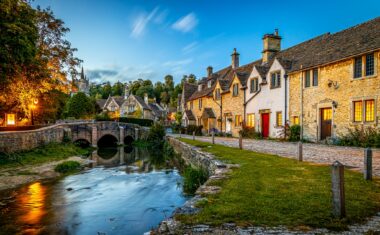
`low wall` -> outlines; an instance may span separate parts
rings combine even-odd
[[[61,142],[63,138],[64,134],[64,129],[56,126],[47,127],[35,130],[8,132],[2,132],[0,135],[0,152],[10,153],[19,151],[28,150],[44,145],[51,142]]]

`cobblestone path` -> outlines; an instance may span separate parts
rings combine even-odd
[[[363,171],[364,152],[364,148],[351,147],[333,146],[310,143],[303,143],[303,161],[327,164],[330,164],[337,160],[346,166],[355,170]],[[268,140],[263,140],[243,139],[243,149],[250,150],[257,152],[272,154],[284,157],[296,159],[297,153],[297,143],[287,142],[283,142]],[[373,174],[380,177],[380,149],[373,149]],[[215,137],[215,143],[231,147],[238,147],[238,139],[236,138]],[[212,141],[211,137],[197,136],[196,140],[207,142],[211,142]],[[192,136],[186,135],[181,135],[182,138],[192,139]],[[179,135],[173,135],[171,136],[179,137]]]

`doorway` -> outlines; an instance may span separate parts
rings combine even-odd
[[[261,118],[262,122],[261,120],[262,128],[261,126],[262,132],[262,136],[265,138],[269,137],[269,128],[270,124],[269,122],[270,120],[269,115],[271,114],[267,113],[263,113],[261,114]]]
[[[331,137],[332,116],[332,108],[321,108],[320,111],[321,134],[320,139],[324,141],[327,137]]]

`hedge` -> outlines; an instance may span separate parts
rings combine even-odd
[[[119,122],[122,122],[136,124],[142,126],[147,126],[149,127],[153,125],[153,120],[149,119],[130,118],[128,117],[120,117],[119,120]]]

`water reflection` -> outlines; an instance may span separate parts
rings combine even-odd
[[[55,183],[42,183],[38,182],[11,192],[0,192],[0,234],[110,234],[142,234],[158,224],[161,220],[170,215],[175,208],[183,204],[186,199],[179,184],[183,181],[177,171],[167,166],[158,152],[152,155],[152,151],[148,149],[120,147],[120,148],[95,151],[89,158],[93,161],[89,170],[83,173],[69,176]]]

